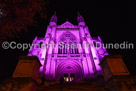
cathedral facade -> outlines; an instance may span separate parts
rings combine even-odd
[[[104,47],[99,47],[98,49],[98,41],[100,45],[101,44],[104,44],[103,43],[100,37],[91,37],[88,27],[85,23],[84,19],[79,13],[77,17],[77,23],[79,24],[75,25],[73,24],[68,21],[60,25],[57,25],[57,17],[55,13],[51,18],[50,22],[47,28],[45,35],[45,37],[41,38],[35,37],[35,38],[32,43],[33,45],[37,45],[31,48],[28,54],[28,56],[36,56],[39,58],[40,62],[42,65],[39,72],[41,76],[50,81],[54,80],[58,81],[61,77],[63,77],[65,81],[69,82],[76,81],[76,82],[85,79],[89,79],[94,78],[98,75],[100,75],[102,74],[102,70],[100,65],[99,65],[104,56],[109,54],[108,53]]]

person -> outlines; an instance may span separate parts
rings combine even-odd
[[[45,79],[43,76],[41,79],[41,85],[44,85]]]
[[[63,83],[64,82],[64,78],[62,77],[60,77],[60,83]]]
[[[60,77],[60,91],[62,91],[64,80],[64,78],[62,77]]]

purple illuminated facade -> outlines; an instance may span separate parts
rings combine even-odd
[[[105,48],[102,47],[97,49],[95,45],[97,41],[98,42],[102,44],[104,44],[99,36],[94,38],[92,37],[91,36],[88,27],[85,23],[83,17],[79,14],[78,13],[77,21],[78,25],[74,25],[68,21],[67,21],[61,25],[57,25],[57,17],[55,13],[51,18],[50,22],[47,28],[47,30],[44,38],[41,38],[35,37],[32,44],[38,44],[35,48],[35,46],[29,51],[28,56],[37,56],[39,59],[42,65],[39,72],[46,80],[55,80],[57,81],[61,78],[59,77],[64,77],[65,81],[69,81],[67,82],[74,81],[79,81],[85,79],[89,79],[93,78],[97,75],[101,75],[102,73],[101,67],[99,64],[103,57],[108,54]],[[79,44],[82,46],[75,47],[73,48],[65,46],[62,47],[61,45],[67,45],[65,44],[69,44],[70,47],[73,44]],[[45,44],[51,44],[54,46],[51,46],[45,47]],[[83,44],[87,44],[91,45],[91,47],[87,47]]]

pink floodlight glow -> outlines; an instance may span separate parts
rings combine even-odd
[[[40,73],[42,73],[42,76],[45,77],[46,80],[59,80],[61,76],[62,77],[63,77],[68,81],[78,81],[94,77],[94,73],[100,73],[102,72],[101,68],[99,64],[102,58],[106,55],[108,55],[106,49],[101,49],[103,48],[97,49],[94,45],[94,41],[98,41],[102,43],[102,41],[100,38],[100,37],[93,39],[95,38],[92,38],[89,32],[88,26],[86,25],[84,20],[82,16],[79,13],[77,18],[78,24],[79,25],[74,25],[68,21],[60,25],[57,25],[57,19],[56,12],[51,18],[51,20],[47,28],[47,30],[44,38],[40,38],[36,37],[33,42],[33,44],[37,43],[38,44],[44,45],[44,43],[55,44],[45,48],[41,48],[37,47],[38,48],[33,48],[29,51],[28,56],[37,56],[39,59],[42,65],[40,69]],[[73,44],[79,44],[80,46],[72,48],[71,47],[67,48],[65,45],[62,49],[63,44],[64,46],[65,44],[69,44],[70,47]],[[83,44],[88,44],[86,43],[93,45],[90,47],[87,47]],[[62,45],[60,45],[60,42],[63,42]],[[102,74],[98,74],[96,75],[100,75]],[[99,54],[100,52],[101,54],[101,55]]]

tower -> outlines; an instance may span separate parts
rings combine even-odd
[[[50,22],[50,26],[55,25],[56,25],[57,21],[56,11],[53,16],[51,18]]]
[[[41,76],[42,76],[47,80],[59,80],[62,76],[65,80],[66,81],[70,82],[73,81],[77,81],[75,82],[85,79],[91,79],[97,76],[102,74],[102,70],[100,65],[100,62],[105,55],[109,55],[104,47],[100,47],[103,43],[100,37],[99,36],[95,38],[91,37],[88,27],[85,23],[83,16],[79,13],[78,14],[77,21],[78,25],[74,25],[68,21],[67,21],[60,25],[57,25],[57,19],[56,12],[51,18],[49,25],[48,25],[46,33],[44,38],[40,38],[36,37],[35,38],[33,41],[33,46],[30,50],[28,54],[28,56],[37,56],[39,59],[42,65],[39,72],[40,72]]]
[[[77,19],[78,25],[83,25],[84,27],[85,24],[83,16],[78,12],[78,16]]]

